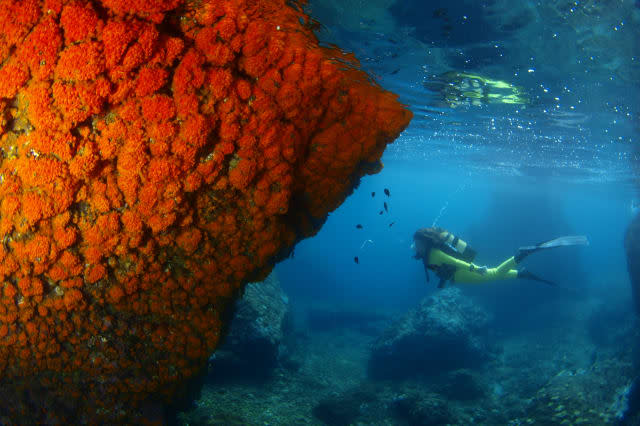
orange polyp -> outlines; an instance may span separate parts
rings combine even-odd
[[[100,264],[98,264],[90,267],[89,272],[85,274],[85,278],[88,283],[92,284],[105,277],[106,275],[106,267]]]
[[[105,68],[103,56],[101,54],[101,44],[94,42],[87,42],[69,46],[60,52],[55,72],[55,79],[76,81],[91,80],[103,72]]]
[[[161,122],[169,120],[175,116],[175,107],[172,99],[165,95],[155,95],[157,96],[143,98],[141,101],[142,113],[143,118],[147,121],[153,123]]]
[[[164,85],[168,76],[168,72],[162,68],[148,67],[143,67],[139,73],[136,82],[136,90],[135,92],[137,96],[145,96],[154,93]]]
[[[7,298],[12,298],[17,294],[17,290],[16,289],[12,284],[8,283],[6,283],[4,289],[4,296]]]
[[[360,167],[363,162],[376,163],[385,148],[407,124],[411,116],[392,95],[368,83],[366,74],[332,60],[343,53],[319,47],[313,33],[299,21],[302,15],[279,0],[180,1],[140,0],[0,0],[0,108],[7,112],[0,120],[0,146],[5,154],[0,162],[0,235],[7,239],[0,246],[0,278],[3,282],[0,315],[0,366],[14,400],[0,402],[0,412],[9,413],[26,386],[37,383],[43,413],[14,410],[13,423],[48,423],[59,407],[73,407],[75,419],[96,423],[139,423],[140,401],[171,397],[185,379],[197,373],[222,336],[224,312],[249,276],[268,273],[276,256],[300,239],[314,234],[325,216],[342,202],[359,177],[374,170]],[[303,201],[291,206],[292,196]],[[85,396],[71,402],[70,395]]]
[[[27,37],[20,47],[17,54],[20,60],[29,66],[32,76],[39,80],[44,80],[49,78],[52,74],[58,58],[58,52],[62,45],[62,38],[60,29],[53,18],[43,18],[36,26]],[[5,9],[3,12],[8,13]]]
[[[161,16],[155,14],[169,11],[179,6],[182,2],[182,0],[103,0],[102,3],[116,14],[124,15],[125,14],[137,14],[143,16],[150,16],[155,18],[155,20],[159,19]]]
[[[13,98],[18,91],[19,88],[28,80],[29,74],[24,68],[19,66],[14,62],[10,62],[0,68],[0,98]]]
[[[90,5],[79,1],[75,1],[65,6],[60,17],[60,24],[64,31],[65,40],[68,44],[82,40],[94,35],[97,29],[98,19],[96,13]]]
[[[75,289],[70,289],[65,292],[64,299],[64,303],[67,309],[68,310],[72,310],[77,307],[82,299],[82,294],[79,290]]]

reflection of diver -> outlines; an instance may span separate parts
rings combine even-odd
[[[480,106],[486,104],[513,104],[522,105],[529,104],[530,100],[523,88],[514,85],[504,81],[492,79],[478,75],[460,72],[451,71],[438,76],[436,80],[423,83],[426,88],[437,92],[442,96],[442,100],[450,107],[455,108],[461,106]]]
[[[566,236],[533,246],[520,247],[515,255],[511,257],[496,267],[490,268],[473,264],[476,253],[467,243],[442,228],[436,227],[434,228],[422,228],[415,232],[414,239],[415,258],[423,261],[428,282],[429,278],[429,269],[433,270],[440,279],[439,288],[443,288],[447,281],[458,283],[476,283],[496,280],[519,279],[529,279],[555,285],[553,282],[538,277],[523,269],[519,271],[514,268],[528,255],[537,251],[561,246],[580,245],[588,245],[588,240],[583,236]]]

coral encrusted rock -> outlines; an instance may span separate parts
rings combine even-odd
[[[489,355],[485,342],[489,316],[485,311],[476,305],[457,288],[449,287],[423,300],[418,307],[412,310],[386,330],[384,334],[375,341],[369,362],[369,376],[378,379],[398,379],[443,373],[461,368],[477,366],[488,359]]]
[[[390,93],[373,84],[351,56],[318,45],[310,20],[293,1],[273,0],[0,0],[0,355],[0,423],[137,422],[140,407],[171,399],[185,381],[202,370],[221,337],[227,310],[244,283],[264,279],[279,256],[286,254],[298,240],[316,233],[330,211],[338,207],[364,174],[379,171],[382,151],[407,126],[412,114]]]

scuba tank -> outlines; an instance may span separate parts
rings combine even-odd
[[[444,230],[440,232],[440,236],[444,243],[453,248],[458,253],[452,254],[457,258],[469,263],[472,263],[478,253],[473,249],[463,240],[448,231]]]

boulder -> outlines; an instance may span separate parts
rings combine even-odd
[[[462,401],[469,401],[478,400],[486,396],[486,387],[478,374],[468,370],[463,369],[450,372],[442,376],[440,381],[435,386],[437,393],[445,397],[449,400]]]
[[[489,315],[465,296],[458,288],[449,287],[423,300],[418,307],[408,312],[405,316],[388,328],[382,336],[377,339],[373,346],[369,364],[369,373],[372,378],[387,379],[394,379],[447,372],[461,368],[473,368],[489,358],[484,337],[489,320]]]

